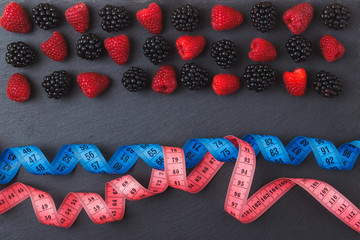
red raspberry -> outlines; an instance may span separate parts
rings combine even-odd
[[[18,102],[23,102],[29,99],[30,95],[30,87],[29,83],[25,77],[24,75],[17,73],[13,75],[12,75],[8,81],[6,92],[9,99]]]
[[[69,23],[77,32],[82,33],[86,32],[88,30],[89,26],[89,13],[86,4],[82,3],[78,3],[66,10],[65,15],[66,18]]]
[[[238,26],[242,23],[243,19],[243,15],[238,11],[230,7],[223,5],[217,5],[212,9],[211,16],[211,25],[213,29],[219,31],[228,30],[234,28]]]
[[[343,55],[345,51],[345,49],[344,47],[336,38],[329,35],[325,35],[321,38],[320,43],[320,47],[325,58],[328,62],[333,62],[341,58]]]
[[[301,3],[303,4],[299,4],[288,10],[287,10],[283,16],[283,20],[289,29],[292,33],[297,35],[300,34],[305,31],[308,26],[312,20],[313,16],[314,9],[313,8],[309,3]]]
[[[168,65],[163,65],[159,70],[153,78],[152,83],[152,88],[155,92],[160,93],[167,94],[171,94],[177,87],[177,82],[175,69],[172,66]]]
[[[203,50],[205,46],[206,42],[206,41],[204,37],[199,35],[197,36],[192,36],[186,35],[178,38],[175,44],[179,54],[183,60],[190,60],[194,58],[200,54]]]
[[[275,48],[272,43],[264,39],[260,38],[255,38],[251,43],[250,50],[251,48],[251,50],[248,55],[251,60],[259,62],[266,62],[270,61],[275,60],[277,56],[277,52]]]
[[[130,43],[128,37],[124,34],[108,38],[104,41],[104,43],[105,47],[109,54],[109,55],[114,61],[115,62],[120,65],[123,65],[128,61],[130,48]]]
[[[12,2],[8,3],[3,11],[3,14],[0,18],[0,25],[6,30],[10,32],[22,33],[26,33],[30,31],[31,29],[31,23],[27,14],[19,4],[15,2]]]
[[[97,96],[107,88],[109,87],[110,81],[107,76],[98,73],[92,72],[85,72],[87,73],[82,73],[77,76],[77,81],[80,88],[85,95],[89,98],[93,98]]]
[[[41,43],[41,49],[44,54],[51,59],[55,61],[63,61],[67,56],[67,45],[64,38],[63,37],[60,32],[56,31],[55,31],[51,37],[45,42]]]
[[[239,89],[241,85],[240,79],[238,76],[231,74],[219,74],[213,77],[212,87],[215,93],[219,95],[227,95],[233,93]]]
[[[151,3],[148,8],[144,9],[138,11],[136,15],[137,19],[142,26],[146,29],[152,34],[160,34],[160,31],[161,33],[163,27],[162,22],[162,12],[159,6],[155,3]]]
[[[301,68],[299,68],[291,72],[284,72],[283,77],[284,82],[287,90],[291,95],[298,96],[303,96],[306,90],[307,80],[307,75],[305,70]]]

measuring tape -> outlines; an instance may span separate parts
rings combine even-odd
[[[14,183],[0,192],[0,215],[6,212],[29,197],[31,198],[35,213],[39,221],[44,224],[67,228],[73,224],[83,207],[90,218],[94,223],[99,224],[121,220],[125,211],[125,200],[140,200],[164,192],[168,186],[192,193],[197,193],[205,187],[225,162],[236,161],[227,192],[225,203],[225,211],[243,223],[248,223],[257,219],[288,191],[297,184],[309,193],[327,209],[347,225],[360,233],[360,210],[345,197],[334,188],[325,182],[311,179],[289,178],[281,178],[268,183],[248,199],[249,193],[254,175],[256,162],[255,152],[249,143],[232,136],[224,138],[204,139],[193,139],[186,143],[184,149],[173,147],[161,147],[162,158],[164,170],[153,169],[148,188],[144,187],[131,176],[126,175],[106,183],[105,201],[96,193],[69,193],[57,211],[51,196],[47,193],[21,183]],[[190,174],[186,177],[186,167],[195,166]]]
[[[261,152],[265,160],[276,163],[295,165],[298,165],[303,162],[305,158],[309,155],[312,150],[318,163],[322,169],[345,170],[351,170],[353,167],[360,153],[360,140],[355,141],[341,145],[338,149],[334,146],[334,144],[326,140],[306,137],[297,137],[288,143],[286,148],[276,136],[258,135],[247,135],[242,139],[251,144],[257,156]]]
[[[71,173],[79,162],[89,173],[123,174],[130,170],[135,163],[140,158],[153,169],[164,170],[164,158],[162,147],[156,144],[147,144],[122,146],[116,151],[108,162],[104,158],[100,151],[95,145],[82,144],[80,145],[64,145],[59,151],[51,163],[49,162],[40,149],[35,146],[18,147],[5,149],[0,156],[0,184],[5,184],[11,181],[15,176],[21,165],[28,171],[33,174],[40,175],[65,175]],[[328,169],[348,170],[353,167],[360,152],[360,142],[359,140],[344,144],[337,149],[331,142],[319,139],[304,137],[298,137],[294,139],[285,147],[278,138],[274,136],[254,135],[247,135],[243,139],[251,144],[255,151],[256,156],[260,151],[266,160],[277,163],[299,165],[308,155],[312,150],[321,168]],[[228,140],[222,138],[221,140],[217,139],[191,139],[183,147],[186,158],[186,167],[191,168],[197,165],[208,150],[214,153],[214,157],[223,161],[234,162],[237,157],[237,150]],[[221,152],[215,151],[222,148]]]

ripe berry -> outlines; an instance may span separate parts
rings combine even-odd
[[[333,62],[341,58],[343,55],[345,51],[345,49],[344,47],[336,38],[329,35],[325,35],[321,38],[320,43],[320,47],[325,58],[328,62]]]
[[[127,90],[131,92],[134,92],[139,91],[146,88],[148,84],[148,79],[143,69],[136,67],[130,67],[130,69],[128,70],[123,74],[122,83]]]
[[[277,14],[275,9],[271,2],[266,1],[264,2],[260,2],[254,5],[251,11],[251,19],[255,27],[261,32],[266,32],[273,29],[275,25],[276,19]]]
[[[163,18],[162,12],[159,6],[155,3],[151,3],[148,8],[140,10],[136,13],[137,20],[138,20],[140,24],[152,34],[160,34],[162,30],[163,26],[162,21],[162,16]]]
[[[318,74],[317,72],[316,78],[313,82],[313,86],[318,94],[328,98],[332,98],[338,96],[340,93],[342,89],[342,83],[340,79],[336,76],[335,75],[328,72],[322,70]]]
[[[49,99],[50,98],[58,99],[70,93],[70,88],[72,85],[72,81],[68,75],[66,71],[62,70],[60,71],[56,71],[49,75],[45,76],[45,77],[42,83],[42,86],[45,90]]]
[[[162,36],[158,35],[157,36],[153,36],[146,39],[146,41],[143,46],[144,55],[155,65],[156,65],[164,61],[168,54],[170,49],[170,46],[168,42]]]
[[[56,31],[55,31],[51,37],[40,45],[41,47],[42,52],[51,59],[55,61],[63,61],[67,56],[67,45],[64,38],[63,37],[60,32]]]
[[[204,88],[209,85],[211,80],[210,79],[209,75],[205,69],[201,67],[194,63],[186,63],[182,68],[181,73],[181,77],[180,82],[181,80],[182,85],[190,89],[191,90],[198,90]]]
[[[170,94],[176,90],[177,86],[177,82],[175,69],[171,66],[167,65],[163,65],[155,75],[153,78],[152,83],[152,88],[155,92],[160,93],[166,94]]]
[[[219,31],[227,30],[232,29],[238,26],[242,23],[243,19],[243,15],[238,11],[233,8],[223,5],[219,5],[219,4],[214,7],[213,8],[211,14],[211,25],[214,30]]]
[[[251,50],[248,55],[251,60],[259,62],[266,62],[271,61],[276,59],[277,55],[277,53],[276,49],[271,42],[261,38],[256,38],[252,40],[250,48]]]
[[[181,31],[188,32],[192,32],[197,29],[199,22],[199,10],[195,7],[189,4],[176,8],[172,13],[171,16],[171,20],[172,24],[176,30]]]
[[[101,93],[106,89],[107,89],[110,83],[110,81],[106,75],[98,74],[100,73],[90,72],[85,72],[87,73],[82,73],[77,76],[77,81],[80,88],[83,93],[89,98],[93,98],[97,96]]]
[[[284,72],[283,76],[283,80],[286,88],[288,92],[292,95],[297,96],[302,96],[305,94],[307,82],[307,75],[305,70],[301,68],[299,68],[291,72]]]
[[[103,44],[102,42],[95,34],[91,33],[86,33],[88,34],[83,34],[79,40],[78,39],[76,47],[77,53],[77,55],[81,58],[88,60],[93,60],[99,58],[102,54],[104,49],[103,48]]]
[[[0,24],[6,31],[18,33],[26,33],[30,31],[31,29],[31,23],[27,14],[24,10],[18,3],[14,2],[9,2],[5,7],[2,15],[0,18]]]
[[[190,60],[194,58],[200,54],[203,50],[205,46],[206,42],[205,38],[202,35],[194,36],[185,35],[180,37],[176,40],[176,44],[175,44],[179,54],[183,60]]]
[[[69,23],[75,30],[76,31],[80,33],[83,33],[87,31],[89,27],[89,13],[86,4],[82,3],[78,3],[66,10],[65,15],[66,18]]]
[[[232,63],[236,61],[237,54],[237,50],[234,43],[232,41],[223,39],[219,41],[212,44],[211,51],[211,55],[219,66],[224,69],[229,68],[231,67]]]
[[[212,87],[214,91],[217,95],[227,95],[233,93],[239,89],[241,84],[240,79],[238,76],[231,74],[219,74],[213,77]]]
[[[283,16],[283,20],[286,25],[293,34],[300,34],[305,31],[308,26],[312,20],[313,16],[314,9],[313,8],[309,3],[301,3],[288,10],[287,10]]]
[[[338,3],[332,3],[334,4],[330,4],[323,9],[321,15],[322,22],[330,28],[334,29],[335,30],[340,30],[345,28],[348,24],[348,22],[351,16],[351,13],[348,7]]]
[[[36,24],[41,28],[45,30],[48,30],[56,27],[58,24],[60,20],[60,16],[56,9],[53,5],[46,3],[41,3],[32,9],[33,13],[33,19]]]
[[[291,37],[290,37],[286,45],[287,51],[293,60],[297,63],[303,62],[304,61],[311,55],[312,51],[312,47],[311,42],[310,42],[302,35],[295,35]]]
[[[34,62],[35,58],[35,54],[33,50],[31,49],[29,45],[28,45],[23,42],[19,41],[20,42],[16,42],[10,43],[7,47],[7,51],[6,56],[5,58],[7,63],[12,65],[14,67],[24,67],[29,65]]]
[[[248,66],[247,66],[243,75],[244,80],[245,79],[246,83],[246,87],[250,90],[256,90],[254,91],[259,92],[263,91],[275,81],[275,72],[270,65],[264,64],[252,64]]]
[[[129,24],[130,20],[129,16],[129,12],[122,6],[118,6],[106,5],[99,11],[99,15],[102,19],[101,27],[107,32],[118,31],[125,29]]]
[[[18,102],[23,102],[29,99],[30,95],[30,87],[29,83],[26,78],[21,74],[17,73],[13,75],[9,78],[9,79],[6,90],[8,98],[11,100]]]
[[[109,55],[114,61],[115,62],[120,65],[123,65],[128,61],[130,49],[130,43],[128,37],[124,34],[113,37],[108,37],[104,42],[105,47],[109,54]]]

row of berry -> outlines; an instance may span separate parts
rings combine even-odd
[[[31,30],[31,24],[28,16],[21,6],[15,2],[11,2],[6,7],[3,15],[0,21],[0,25],[5,29],[12,32],[26,33]],[[305,30],[312,20],[314,11],[313,7],[308,3],[301,3],[286,11],[283,17],[283,21],[292,33],[296,34],[300,34]],[[130,19],[128,10],[123,6],[119,6],[105,5],[98,13],[102,20],[101,26],[106,32],[119,31],[129,26]],[[211,12],[211,25],[213,29],[219,31],[231,29],[240,25],[243,21],[243,16],[241,12],[233,8],[223,5],[215,5]],[[200,10],[193,6],[188,4],[172,10],[171,17],[171,22],[175,29],[179,31],[191,32],[198,29]],[[251,10],[251,19],[256,28],[261,32],[265,32],[274,28],[276,21],[277,12],[270,1],[256,3]],[[349,8],[343,5],[336,3],[327,5],[322,11],[321,16],[322,22],[329,27],[338,30],[346,27],[351,15]],[[51,29],[57,26],[60,20],[60,15],[56,8],[52,5],[47,3],[40,3],[32,9],[33,15],[33,21],[41,28],[45,30]],[[162,31],[163,25],[162,23],[163,17],[161,9],[156,3],[151,3],[148,8],[140,10],[136,13],[137,20],[152,34],[158,34]],[[70,8],[64,13],[67,20],[74,28],[78,32],[83,33],[89,29],[89,12],[87,6],[83,3],[79,3]]]
[[[104,52],[103,43],[95,34],[89,33],[84,35],[78,40],[76,48],[78,56],[85,59],[92,60],[97,58]],[[28,45],[22,42],[15,42],[8,45],[8,51],[6,55],[6,61],[16,67],[22,67],[31,64],[35,58],[35,54]],[[205,39],[201,36],[182,36],[177,40],[175,45],[181,57],[185,60],[191,60],[204,50],[205,43]],[[169,53],[170,45],[161,35],[148,38],[143,46],[145,56],[149,58],[152,63],[157,64],[161,63]],[[213,44],[211,50],[211,54],[219,66],[223,68],[228,68],[236,59],[237,50],[233,42],[229,40],[222,40]],[[105,40],[105,47],[114,61],[121,65],[126,63],[128,59],[130,46],[129,39],[124,34],[113,38],[109,38]],[[61,61],[65,59],[67,55],[67,45],[62,35],[56,31],[51,38],[41,44],[41,49],[47,56],[56,61]],[[252,41],[249,55],[250,59],[260,62],[267,62],[275,59],[277,54],[275,47],[269,42],[261,38],[257,38]],[[302,62],[311,54],[312,50],[311,44],[306,38],[300,35],[290,37],[286,45],[287,50],[291,57],[297,62]],[[344,48],[341,43],[329,35],[325,35],[320,42],[320,46],[326,59],[331,62],[341,58],[344,52]],[[20,5],[12,1],[5,9],[4,13],[0,20],[7,26],[16,26],[16,12],[23,11]],[[293,21],[297,20],[303,23],[307,13],[314,11],[310,4],[298,4],[283,16],[291,14]],[[231,22],[232,16],[228,11],[228,7],[221,5],[216,5],[213,10],[216,16],[213,20],[214,26],[216,21],[227,21]],[[67,19],[79,18],[85,12],[88,20],[88,12],[85,4],[78,4],[66,11]],[[158,5],[152,3],[149,8],[138,11],[138,18],[148,16],[153,17],[155,12],[161,11]],[[42,9],[57,11],[47,4],[40,4],[34,9],[34,14]],[[255,6],[256,9],[261,7],[265,8],[270,2],[262,2]],[[105,7],[101,12],[106,10],[109,7]],[[264,8],[258,12],[263,12]],[[39,15],[47,14],[46,12]]]
[[[103,42],[94,34],[88,33],[81,36],[76,45],[77,55],[82,58],[88,60],[93,60],[98,58],[104,53],[103,46],[104,45],[110,56],[117,64],[122,65],[128,61],[130,49],[130,43],[128,37],[124,34],[108,38]],[[6,62],[15,67],[24,67],[30,65],[35,59],[36,54],[29,45],[23,42],[13,42],[7,46]],[[223,69],[230,68],[237,58],[237,49],[231,40],[224,39],[211,44],[211,55],[218,65]],[[155,65],[163,62],[168,55],[171,47],[168,41],[160,35],[156,35],[146,39],[143,48],[144,55]],[[175,45],[182,60],[191,60],[198,56],[204,49],[206,41],[202,35],[194,36],[185,35],[178,38]],[[262,38],[256,38],[251,41],[250,50],[248,55],[251,60],[258,62],[266,62],[275,60],[277,56],[277,51],[272,43]],[[51,37],[40,45],[42,52],[50,58],[56,61],[63,61],[67,56],[67,45],[62,35],[56,30]],[[292,35],[286,44],[287,51],[292,59],[297,63],[305,61],[312,53],[312,44],[302,35]],[[329,62],[333,62],[341,58],[345,51],[344,46],[335,38],[329,35],[324,35],[320,41],[320,47],[325,58]]]
[[[192,90],[198,90],[206,87],[211,84],[215,93],[219,95],[226,95],[236,92],[241,86],[241,81],[238,76],[231,74],[219,74],[214,77],[212,82],[207,71],[203,68],[194,63],[187,63],[182,67],[180,81],[182,85]],[[246,87],[250,90],[254,90],[258,92],[263,91],[275,81],[276,77],[276,73],[270,65],[262,64],[252,64],[247,66],[243,75]],[[42,86],[46,92],[48,97],[57,99],[68,94],[72,85],[72,81],[66,71],[57,71],[43,78]],[[95,97],[105,90],[109,85],[110,81],[107,76],[98,73],[88,72],[77,75],[77,81],[81,90],[87,97],[91,98]],[[170,94],[176,90],[178,84],[175,70],[172,66],[166,65],[161,67],[152,80],[152,89],[156,92],[166,94]],[[313,82],[313,86],[317,92],[325,97],[331,98],[338,96],[342,89],[342,84],[339,78],[328,72],[320,71]],[[30,86],[27,80],[22,74],[16,73],[10,77],[7,87],[7,94],[10,99],[18,102],[22,102],[28,100],[30,96]],[[289,93],[295,96],[304,96],[307,84],[307,75],[304,69],[299,68],[291,72],[284,72],[283,79],[286,88]],[[121,82],[127,90],[131,92],[135,92],[147,88],[149,84],[146,73],[141,68],[135,67],[130,67],[123,75]]]

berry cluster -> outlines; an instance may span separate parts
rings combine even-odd
[[[72,82],[66,71],[62,70],[63,71],[56,71],[53,73],[45,77],[42,83],[42,86],[45,90],[49,98],[53,98],[58,99],[63,96],[68,94],[71,86]]]
[[[87,33],[90,21],[89,11],[86,4],[78,3],[66,10],[65,17],[68,22],[77,32],[82,34],[76,44],[76,52],[79,57],[86,60],[94,60],[100,58],[106,50],[115,63],[123,65],[128,62],[130,50],[130,42],[128,37],[124,34],[102,40],[95,33]],[[259,92],[263,91],[275,81],[277,75],[270,65],[263,63],[277,59],[277,50],[272,43],[262,38],[254,38],[250,45],[250,51],[248,55],[251,60],[260,63],[247,66],[243,78],[248,89]],[[282,17],[285,24],[294,35],[289,38],[285,46],[288,54],[297,63],[305,61],[312,53],[312,45],[303,34],[313,19],[314,9],[308,2],[297,5],[286,11]],[[171,49],[171,45],[163,36],[159,35],[163,29],[163,16],[161,8],[155,3],[151,3],[148,8],[139,10],[136,14],[136,19],[149,33],[157,35],[146,38],[142,48],[146,58],[155,65],[164,63]],[[184,65],[181,71],[180,81],[182,85],[192,90],[198,90],[211,84],[215,92],[220,95],[230,94],[241,87],[240,78],[232,74],[218,74],[211,80],[209,75],[205,69],[195,63],[191,62]],[[28,33],[31,29],[31,19],[21,6],[15,2],[7,4],[0,19],[0,25],[7,31],[18,33]],[[101,24],[102,29],[107,32],[116,32],[121,31],[129,27],[131,19],[130,12],[123,6],[115,6],[107,4],[99,10],[98,15],[102,19]],[[198,29],[200,21],[200,10],[188,3],[173,10],[170,16],[170,21],[176,30],[182,32],[193,32]],[[211,27],[218,32],[233,29],[242,24],[243,16],[241,12],[231,7],[217,4],[211,11]],[[261,32],[266,32],[276,28],[277,11],[270,1],[255,3],[250,12],[250,17],[256,29]],[[219,67],[226,69],[231,67],[237,59],[238,51],[234,42],[228,39],[223,39],[211,44],[210,54]],[[32,47],[23,42],[14,42],[7,45],[6,62],[17,68],[29,66],[36,60],[36,55]],[[32,20],[40,29],[47,30],[56,28],[61,20],[61,15],[54,5],[47,3],[40,3],[32,9]],[[327,26],[335,30],[344,29],[348,24],[351,14],[349,9],[341,4],[336,3],[327,5],[321,12],[321,20]],[[69,93],[72,83],[71,79],[65,71],[57,71],[44,78],[43,86],[49,98],[57,99]],[[184,35],[178,38],[175,45],[180,57],[184,60],[193,60],[204,50],[206,43],[205,37],[198,35],[194,36]],[[89,97],[95,97],[108,87],[109,79],[104,75],[90,72],[78,75],[78,84],[85,95]],[[68,46],[60,32],[54,31],[49,39],[40,44],[41,51],[48,57],[55,61],[64,61],[68,54]],[[173,67],[165,64],[152,79],[152,87],[154,91],[168,94],[174,91],[177,86],[176,73]],[[318,93],[326,97],[336,97],[341,90],[341,81],[331,73],[320,71],[312,85]],[[123,75],[122,82],[125,88],[131,92],[139,91],[149,86],[146,74],[140,67],[130,67]],[[293,95],[301,96],[305,93],[307,75],[304,69],[297,69],[293,72],[285,72],[283,76],[286,89]],[[320,41],[320,47],[325,59],[329,62],[334,62],[343,56],[345,48],[334,36],[324,35]],[[29,94],[23,91],[30,88],[25,77],[20,74],[11,76],[8,86],[8,96],[13,99],[24,101]],[[14,83],[19,83],[19,91],[15,91]]]

